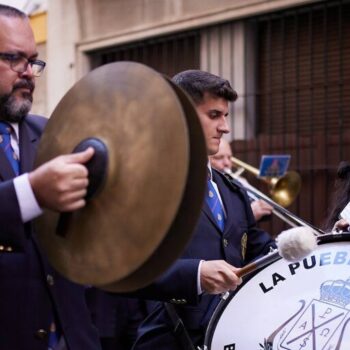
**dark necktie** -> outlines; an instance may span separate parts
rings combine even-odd
[[[208,177],[207,186],[206,201],[214,217],[217,224],[221,231],[223,231],[225,226],[225,217],[223,208],[218,196],[218,195],[211,181],[210,173],[208,169]]]
[[[13,149],[11,145],[11,137],[12,129],[11,125],[5,122],[0,122],[0,146],[4,151],[17,177],[18,174],[19,176],[19,162],[18,158]]]

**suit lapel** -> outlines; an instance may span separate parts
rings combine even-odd
[[[218,230],[221,232],[220,228],[217,225],[213,215],[206,201],[205,199],[202,208],[202,210],[211,222],[216,228]]]
[[[213,171],[213,179],[217,186],[219,190],[221,199],[223,203],[226,215],[226,219],[224,232],[229,231],[234,222],[233,216],[231,214],[233,209],[231,197],[230,189],[224,182],[218,174]],[[217,225],[216,221],[206,201],[205,200],[203,205],[202,210],[211,222],[219,232],[221,235],[222,233],[221,229]]]
[[[0,150],[0,179],[4,181],[12,178],[15,177],[15,174],[13,169],[5,153],[1,147]]]
[[[21,172],[24,173],[32,170],[34,162],[35,157],[35,153],[38,145],[39,139],[39,135],[33,131],[33,129],[29,127],[28,123],[24,120],[20,125],[19,131],[20,147]]]
[[[7,180],[14,178],[16,175],[5,153],[3,149],[0,146],[0,179],[4,181]]]
[[[40,139],[40,135],[29,125],[25,118],[19,125],[19,138],[20,142],[19,146],[20,152],[20,173],[24,173],[32,170],[35,157],[35,153]],[[15,174],[3,150],[0,147],[0,180],[8,180],[14,178]]]
[[[244,197],[241,191],[241,186],[228,183],[228,180],[214,171],[213,172],[213,177],[218,186],[222,200],[224,204],[226,215],[225,229],[224,230],[223,235],[227,235],[231,232],[236,232],[238,223],[236,218],[234,214],[235,210],[235,201],[234,196],[236,195],[242,199]]]
[[[213,170],[213,178],[217,185],[220,192],[220,194],[222,201],[224,205],[226,215],[226,219],[224,233],[230,230],[234,220],[233,219],[232,213],[233,209],[232,204],[232,200],[231,196],[232,196],[230,189],[224,182],[218,174],[216,174]]]

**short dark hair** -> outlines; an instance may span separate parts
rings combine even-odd
[[[228,101],[234,101],[238,98],[236,91],[234,91],[230,84],[228,80],[222,78],[211,73],[199,70],[186,70],[175,75],[172,79],[174,83],[175,83],[185,90],[192,98],[196,105],[200,104],[203,100],[205,92],[215,97],[219,97],[224,99]]]
[[[23,12],[16,8],[9,6],[1,4],[0,5],[0,15],[2,15],[8,17],[27,18],[27,15]]]

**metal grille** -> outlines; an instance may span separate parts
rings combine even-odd
[[[197,30],[122,45],[93,52],[90,56],[93,68],[113,61],[130,60],[144,63],[169,76],[186,69],[204,69],[229,79],[239,94],[239,99],[232,107],[232,145],[235,156],[257,167],[262,154],[292,154],[290,168],[299,172],[303,181],[301,194],[289,210],[320,228],[326,216],[333,190],[337,166],[341,160],[349,160],[350,144],[350,1],[339,1],[322,1],[307,5],[252,18],[201,28]],[[286,226],[278,219],[274,218],[261,225],[274,235]],[[259,181],[248,175],[248,180],[265,193],[268,189]]]
[[[262,134],[295,133],[306,135],[327,129],[327,133],[340,133],[342,128],[350,128],[350,20],[350,5],[337,2],[326,2],[320,6],[299,9],[261,19],[258,24],[259,61],[258,112],[259,117],[258,132]]]
[[[91,53],[90,58],[93,69],[101,65],[117,61],[132,61],[142,63],[147,65],[166,75],[171,76],[185,69],[199,69],[199,32],[195,31],[183,33],[175,35],[150,39],[97,51]]]
[[[309,6],[291,9],[247,20],[248,25],[256,27],[256,42],[257,74],[256,91],[245,92],[256,96],[256,139],[232,142],[236,156],[257,165],[261,154],[288,153],[292,155],[291,169],[298,171],[301,175],[303,181],[301,194],[290,209],[294,213],[317,226],[322,227],[329,208],[334,188],[337,167],[341,160],[349,160],[350,148],[350,5],[348,1],[326,1]],[[263,224],[264,228],[275,233],[281,229],[281,223],[275,219],[271,222]],[[255,180],[251,179],[257,187],[265,188]]]

